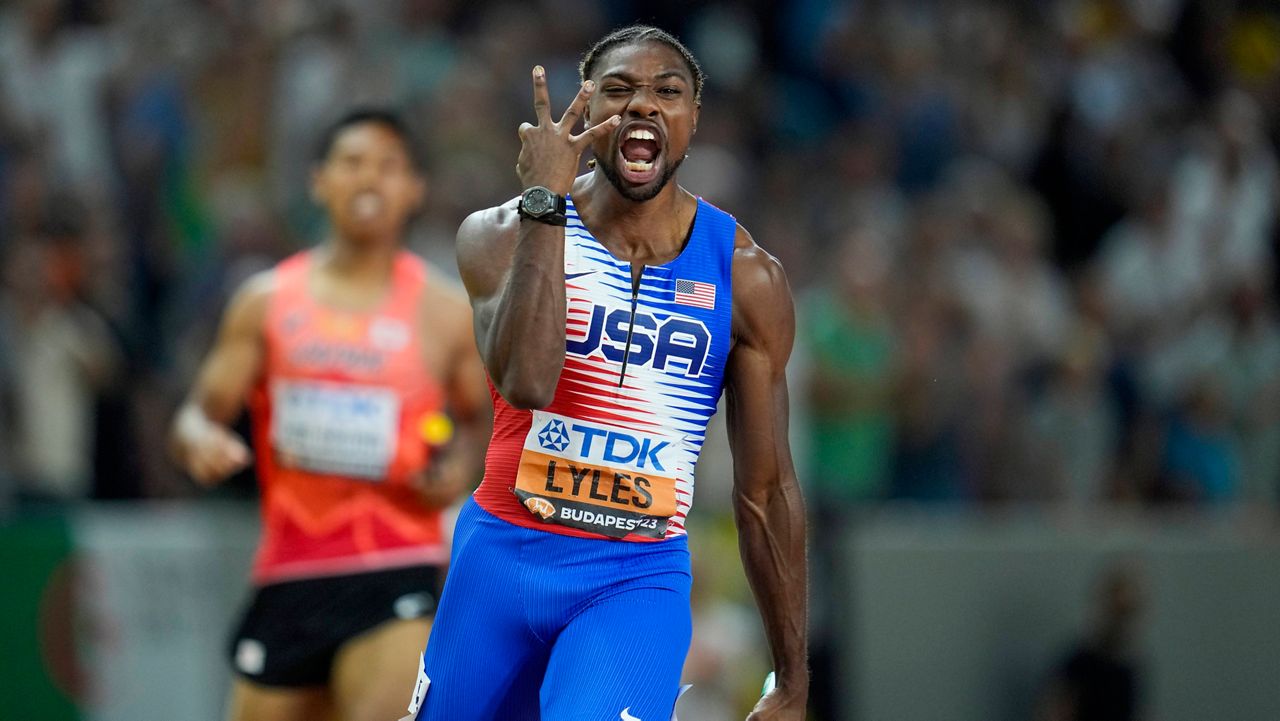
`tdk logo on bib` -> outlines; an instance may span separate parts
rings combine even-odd
[[[546,424],[538,434],[539,444],[545,449],[560,452],[564,451],[568,446],[570,441],[564,422],[553,419]]]
[[[630,354],[626,361],[630,367],[643,366],[666,372],[669,368],[682,372],[689,377],[701,376],[711,345],[711,334],[706,325],[700,321],[680,316],[670,316],[660,320],[648,313],[636,311],[633,324],[631,310],[619,308],[609,311],[602,305],[593,305],[591,319],[583,337],[568,339],[566,345],[568,353],[582,357],[591,357],[598,349],[608,361],[621,363],[628,350],[628,336],[630,330]]]
[[[640,470],[647,470],[662,473],[668,470],[662,460],[662,453],[672,445],[670,441],[626,431],[594,426],[574,421],[567,422],[557,419],[550,419],[537,434],[538,444],[545,450],[561,453],[567,452],[583,461],[630,466]]]

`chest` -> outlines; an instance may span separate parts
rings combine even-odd
[[[394,384],[400,380],[412,382],[422,375],[425,361],[436,353],[427,350],[420,341],[420,322],[412,312],[351,312],[308,303],[283,311],[272,323],[268,333],[268,345],[276,373],[298,376]]]
[[[628,380],[662,376],[689,379],[714,376],[718,382],[728,342],[728,290],[714,268],[681,258],[663,265],[634,264],[617,259],[585,233],[567,235],[565,259],[566,302],[566,349],[569,356],[619,365],[617,382],[624,385]]]

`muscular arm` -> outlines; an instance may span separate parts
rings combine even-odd
[[[735,344],[729,358],[726,377],[728,433],[734,462],[734,507],[744,568],[760,610],[777,675],[777,690],[763,699],[751,719],[802,719],[808,688],[807,645],[807,577],[805,512],[790,453],[788,438],[788,397],[785,372],[795,333],[793,301],[780,264],[757,247],[741,229],[733,270],[734,326]]]
[[[234,296],[226,311],[214,346],[203,362],[191,392],[175,416],[170,433],[170,449],[175,460],[198,482],[209,485],[219,482],[247,465],[249,461],[248,447],[228,427],[241,412],[248,392],[260,373],[263,361],[263,333],[267,303],[274,283],[274,275],[269,272],[252,277]]]
[[[532,409],[550,404],[564,364],[566,305],[563,271],[564,251],[564,228],[519,218],[516,200],[503,206],[471,215],[460,228],[457,240],[459,268],[474,310],[475,334],[484,364],[499,393],[514,407]],[[561,196],[567,194],[573,186],[581,153],[593,139],[613,130],[622,119],[616,115],[576,135],[572,133],[595,86],[588,79],[558,122],[551,121],[546,76],[540,66],[533,70],[534,109],[538,124],[523,123],[519,130],[522,146],[516,165],[522,188],[542,186]]]
[[[541,408],[550,403],[564,363],[566,303],[563,269],[564,228],[519,219],[513,203],[472,214],[460,227],[457,239],[457,253],[460,272],[471,300],[475,338],[485,367],[500,395],[516,408]]]

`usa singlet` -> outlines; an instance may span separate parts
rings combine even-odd
[[[408,712],[417,721],[536,721],[540,719],[672,719],[692,631],[690,596],[692,574],[684,523],[694,495],[694,470],[709,421],[720,397],[731,332],[731,267],[737,225],[732,217],[700,200],[686,246],[671,263],[645,267],[633,287],[631,265],[612,256],[586,229],[569,199],[564,266],[567,300],[565,364],[551,405],[536,411],[514,409],[491,388],[496,414],[484,481],[459,514],[448,576]],[[652,542],[611,543],[604,539]]]
[[[485,510],[513,524],[574,536],[649,541],[681,536],[694,493],[694,471],[709,422],[721,394],[731,331],[731,270],[737,222],[731,216],[700,199],[686,248],[668,264],[645,267],[634,285],[630,263],[615,258],[583,225],[570,198],[567,208],[564,266],[567,304],[565,365],[551,405],[538,411],[518,410],[506,403],[490,385],[496,414],[484,479],[474,498]]]
[[[254,579],[258,584],[296,578],[341,574],[444,562],[445,556],[438,514],[426,506],[408,483],[410,476],[426,466],[430,450],[419,434],[422,422],[440,411],[443,392],[425,366],[416,322],[427,274],[423,262],[407,252],[396,257],[390,290],[378,307],[366,312],[340,310],[323,305],[310,293],[309,282],[314,264],[312,252],[303,252],[283,261],[276,269],[276,285],[266,314],[264,374],[249,398],[262,498],[263,538],[254,563]]]

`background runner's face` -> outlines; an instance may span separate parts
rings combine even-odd
[[[623,120],[614,132],[596,140],[592,147],[598,166],[622,196],[642,202],[656,196],[671,178],[683,160],[696,125],[699,107],[694,98],[693,77],[681,55],[674,49],[661,42],[640,42],[613,47],[598,60],[593,78],[598,88],[590,99],[586,118],[589,125],[593,118],[605,119],[617,113]]]
[[[335,139],[328,155],[313,173],[313,195],[326,209],[336,232],[343,238],[357,241],[374,240],[391,236],[398,237],[409,217],[420,205],[425,194],[425,182],[413,165],[402,138],[392,130],[379,123],[362,123],[345,128]]]

